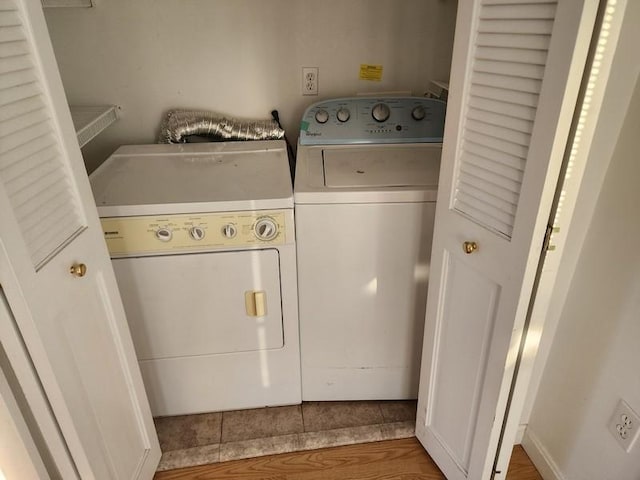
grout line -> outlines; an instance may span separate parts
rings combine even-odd
[[[220,437],[219,444],[221,445],[223,442],[223,426],[225,414],[225,412],[219,412],[221,413],[220,430]]]
[[[306,433],[307,431],[307,429],[304,417],[304,410],[303,406],[305,402],[301,402],[300,406],[301,418],[302,416],[303,432],[301,433]]]
[[[386,419],[382,408],[381,407],[382,401],[377,401],[377,406],[379,410],[381,417],[383,421],[383,424],[388,423]]]

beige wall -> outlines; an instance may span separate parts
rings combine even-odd
[[[429,79],[448,79],[457,1],[451,0],[94,0],[95,8],[46,9],[46,18],[69,102],[75,104],[116,104],[122,106],[122,118],[83,150],[90,171],[120,144],[155,142],[162,115],[167,109],[180,107],[212,110],[240,117],[269,118],[271,109],[278,109],[288,135],[296,140],[299,119],[307,105],[323,98],[352,95],[358,92],[405,90],[422,95]],[[303,66],[319,66],[319,97],[301,96],[301,70]],[[384,67],[383,79],[380,83],[358,80],[359,67],[361,63],[380,64]]]
[[[637,245],[640,237],[640,217],[637,210],[640,199],[640,85],[637,85],[582,249],[538,392],[527,431],[535,436],[563,477],[567,479],[597,479],[636,480],[640,477],[640,441],[629,454],[621,449],[607,430],[607,425],[619,399],[624,398],[636,412],[640,412],[640,252]]]

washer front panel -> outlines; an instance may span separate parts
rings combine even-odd
[[[287,211],[256,211],[233,213],[213,213],[182,215],[168,215],[102,218],[101,220],[106,242],[110,253],[113,258],[138,255],[151,254],[195,252],[244,247],[259,247],[281,245],[293,242],[293,238],[288,238]],[[267,232],[263,231],[265,223],[271,229]]]

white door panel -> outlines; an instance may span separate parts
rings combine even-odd
[[[483,386],[494,323],[501,290],[500,285],[489,279],[469,265],[468,261],[446,250],[443,255],[442,280],[445,293],[440,303],[436,329],[442,354],[438,358],[437,375],[430,386],[433,398],[427,421],[440,442],[449,446],[451,454],[462,468],[468,470],[475,423]],[[464,292],[464,301],[457,295],[447,295],[447,292]],[[458,392],[452,397],[452,391]]]
[[[459,4],[459,8],[436,215],[426,318],[416,434],[449,480],[494,478],[493,465],[517,350],[546,226],[597,11],[598,1],[560,2],[477,0]],[[479,248],[470,254],[463,252],[463,242],[475,242]],[[495,478],[504,478],[507,469],[499,465]]]
[[[131,346],[123,341],[123,335],[128,335],[128,330],[123,327],[121,305],[114,305],[113,285],[108,285],[105,277],[113,275],[108,264],[100,268],[92,242],[96,240],[85,231],[35,275],[34,282],[43,288],[55,285],[55,298],[43,298],[36,311],[36,301],[31,297],[31,310],[37,313],[37,328],[65,403],[73,418],[73,426],[86,450],[101,453],[93,459],[92,469],[101,472],[97,478],[132,478],[132,472],[139,472],[153,442],[144,428],[145,419],[140,407],[141,400],[146,403],[146,397],[141,398],[129,387],[132,383],[129,360],[124,352]],[[68,267],[80,258],[87,259],[88,271],[84,278],[76,278],[68,273]]]
[[[37,0],[6,0],[0,4],[0,194],[0,283],[75,465],[82,479],[151,479],[159,460],[160,451],[112,268],[49,40],[40,4]],[[86,264],[86,275],[76,277],[70,273],[71,265]]]

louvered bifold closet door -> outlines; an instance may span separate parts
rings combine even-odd
[[[0,176],[35,268],[39,269],[42,265],[80,232],[86,225],[82,208],[72,183],[71,173],[62,153],[60,136],[53,118],[52,109],[47,99],[41,69],[29,41],[28,26],[19,0],[0,0]]]
[[[477,31],[468,86],[468,110],[464,120],[453,204],[453,208],[488,229],[510,238],[513,229],[523,175],[527,161],[530,140],[537,109],[557,2],[546,0],[483,0],[480,6]]]

